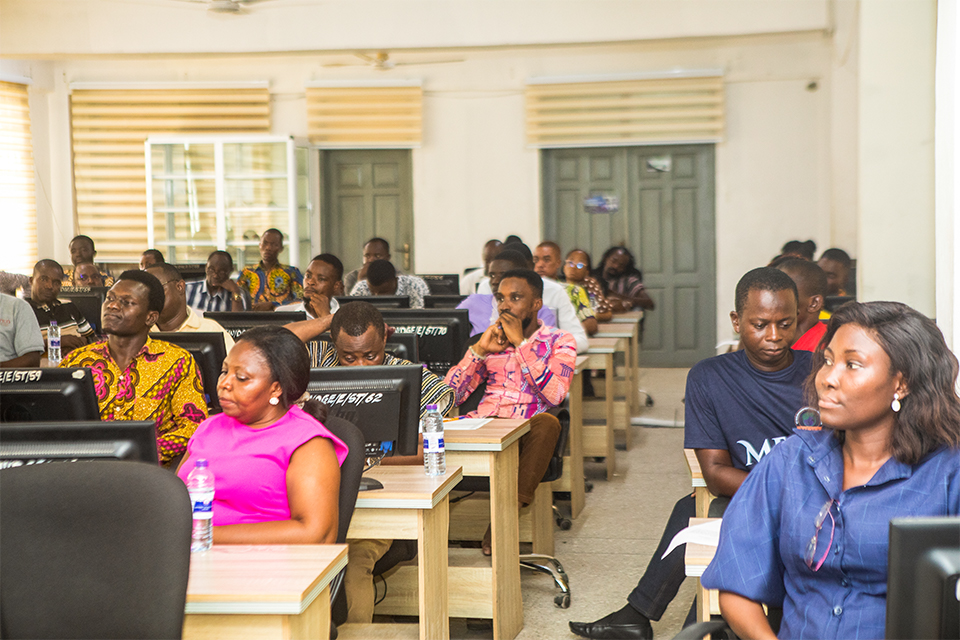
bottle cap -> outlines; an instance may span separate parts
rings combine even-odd
[[[198,459],[195,464],[196,469],[197,468],[208,468],[208,460],[206,459]]]
[[[51,320],[49,324],[49,326],[57,326],[57,321],[53,320]]]
[[[430,404],[426,405],[426,410],[429,411],[433,411],[437,410],[437,405],[435,404]]]

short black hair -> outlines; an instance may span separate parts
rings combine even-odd
[[[795,302],[799,307],[799,295],[797,285],[790,276],[776,268],[766,267],[760,267],[747,272],[740,280],[736,286],[735,301],[735,307],[737,314],[741,314],[748,298],[750,291],[755,290],[777,292],[789,289],[794,294]]]
[[[269,228],[261,234],[260,238],[262,239],[264,236],[270,233],[275,233],[280,237],[281,243],[285,240],[285,236],[279,229],[273,228]]]
[[[540,243],[536,248],[545,247],[554,250],[562,257],[562,253],[561,248],[559,244],[553,241],[548,240]]]
[[[510,263],[516,269],[527,269],[527,261],[523,254],[517,251],[508,249],[499,252],[493,259],[495,261],[505,261]]]
[[[179,270],[174,265],[163,262],[165,263],[160,263],[149,266],[148,269],[159,269],[168,279],[168,281],[177,282],[183,280],[183,278]]]
[[[775,267],[795,279],[798,289],[809,295],[819,295],[825,297],[827,293],[827,278],[825,272],[815,263],[802,258],[790,257],[779,262]]]
[[[148,288],[148,310],[153,311],[161,312],[163,308],[165,300],[165,294],[164,289],[158,278],[147,272],[137,269],[124,271],[117,279],[118,282],[124,280],[131,280],[142,284]]]
[[[812,240],[803,241],[795,240],[791,240],[784,244],[781,250],[781,254],[794,254],[802,256],[808,260],[813,260],[816,249],[816,243]]]
[[[334,315],[330,328],[331,337],[336,341],[341,331],[352,337],[358,337],[367,331],[371,326],[375,327],[378,337],[383,338],[385,334],[385,329],[383,317],[379,310],[371,304],[363,301],[354,301],[342,305]]]
[[[831,248],[824,251],[821,255],[820,259],[826,259],[836,261],[843,267],[848,269],[852,266],[852,261],[849,255],[844,250],[837,248]]]
[[[585,266],[588,274],[592,271],[592,260],[589,252],[583,249],[575,248],[566,253],[566,259],[569,259],[570,255],[575,252],[579,252],[585,254],[586,258]]]
[[[364,247],[372,243],[381,243],[385,248],[387,254],[390,255],[390,246],[389,242],[385,239],[380,237],[373,237],[364,243]]]
[[[510,234],[504,239],[503,244],[522,244],[523,242],[519,236]]]
[[[368,283],[372,286],[378,286],[382,285],[396,277],[396,272],[395,268],[389,260],[377,260],[370,263],[367,269],[367,277]]]
[[[527,264],[532,263],[533,257],[532,251],[530,250],[529,246],[521,242],[512,242],[502,245],[501,251],[497,254],[498,256],[504,251],[514,251],[520,253],[524,258]]]
[[[39,269],[43,267],[55,267],[60,270],[61,274],[63,273],[63,269],[61,265],[57,262],[51,259],[40,259],[35,265],[33,269],[33,273],[35,276]]]
[[[159,250],[155,249],[148,249],[144,251],[143,250],[142,255],[145,256],[149,255],[154,259],[157,264],[165,263],[165,259],[163,255]]]
[[[501,283],[509,278],[517,278],[525,280],[534,292],[536,298],[542,299],[543,291],[543,280],[536,272],[526,269],[514,269],[505,273],[501,281]]]
[[[211,252],[207,259],[208,263],[214,256],[223,256],[229,261],[230,269],[232,272],[234,264],[232,256],[229,252],[222,250],[217,250],[212,252]]]
[[[78,240],[83,240],[89,243],[92,250],[95,250],[95,244],[92,238],[88,236],[84,235],[78,235],[71,239],[70,244]]]
[[[637,268],[635,258],[631,251],[622,245],[614,245],[607,249],[603,254],[596,268],[590,274],[601,283],[605,283],[603,276],[603,272],[605,264],[610,257],[618,251],[623,251],[629,260],[622,276],[634,275],[642,280],[642,272]]]
[[[337,281],[342,280],[344,268],[340,259],[336,256],[330,253],[323,253],[314,257],[311,261],[320,261],[333,267]]]

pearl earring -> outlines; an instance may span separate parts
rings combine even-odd
[[[895,412],[899,412],[901,408],[901,404],[899,400],[899,395],[895,393],[894,398],[891,404],[891,409]]]
[[[279,398],[277,397],[272,397],[268,400],[270,404],[275,406],[279,404]]]

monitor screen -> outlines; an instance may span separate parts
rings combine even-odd
[[[234,339],[239,337],[243,332],[255,326],[270,324],[278,324],[283,325],[294,322],[306,320],[306,313],[302,311],[287,312],[261,311],[240,311],[238,312],[205,312],[204,317],[217,321]]]
[[[466,309],[438,309],[394,310],[386,309],[381,311],[386,323],[397,331],[394,335],[404,333],[418,335],[419,359],[433,372],[443,377],[451,367],[459,362],[464,354],[471,327]]]
[[[151,421],[61,421],[57,422],[11,423],[0,424],[0,469],[33,464],[105,459],[141,461],[159,465],[155,424]]]
[[[410,307],[410,301],[408,296],[335,296],[335,298],[340,305],[359,301],[366,302],[380,309],[405,309]]]
[[[177,263],[172,265],[177,269],[181,276],[186,281],[206,279],[206,263]]]
[[[889,523],[889,539],[885,637],[889,639],[960,638],[960,592],[957,587],[960,574],[960,517],[940,517],[936,518],[894,518]]]
[[[99,408],[94,386],[93,376],[88,368],[45,368],[41,369],[0,369],[0,422],[34,422],[60,420],[82,420],[95,421],[100,419]]]
[[[311,370],[307,391],[316,399],[328,406],[330,415],[335,415],[351,422],[362,432],[366,443],[380,445],[391,455],[416,455],[418,447],[419,417],[422,382],[422,368],[418,365],[400,365],[396,366],[372,366],[316,368]]]
[[[425,281],[432,295],[456,295],[460,293],[459,286],[459,274],[425,274],[427,275],[418,274],[418,276]]]
[[[58,297],[61,301],[69,301],[76,305],[80,312],[93,328],[97,336],[101,335],[101,311],[108,287],[61,287]]]
[[[217,388],[223,362],[227,354],[223,334],[219,332],[151,332],[151,338],[168,342],[181,347],[190,352],[194,359],[202,380],[205,398],[211,414],[220,412]]]
[[[468,297],[464,295],[451,295],[429,295],[424,297],[424,304],[425,308],[448,308],[455,309]]]

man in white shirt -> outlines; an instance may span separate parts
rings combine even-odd
[[[334,315],[340,306],[334,296],[344,296],[343,267],[341,260],[332,254],[326,253],[315,256],[305,270],[303,283],[304,299],[295,303],[281,306],[276,309],[277,312],[293,312],[302,311],[306,312],[307,320],[284,325],[306,342],[319,334],[328,331]]]
[[[150,332],[219,332],[223,333],[226,350],[228,353],[234,345],[234,340],[226,330],[214,320],[200,316],[192,308],[187,305],[186,290],[186,284],[176,267],[168,263],[161,263],[147,268],[146,272],[156,277],[163,287],[165,298],[164,305],[157,322],[151,327]]]

